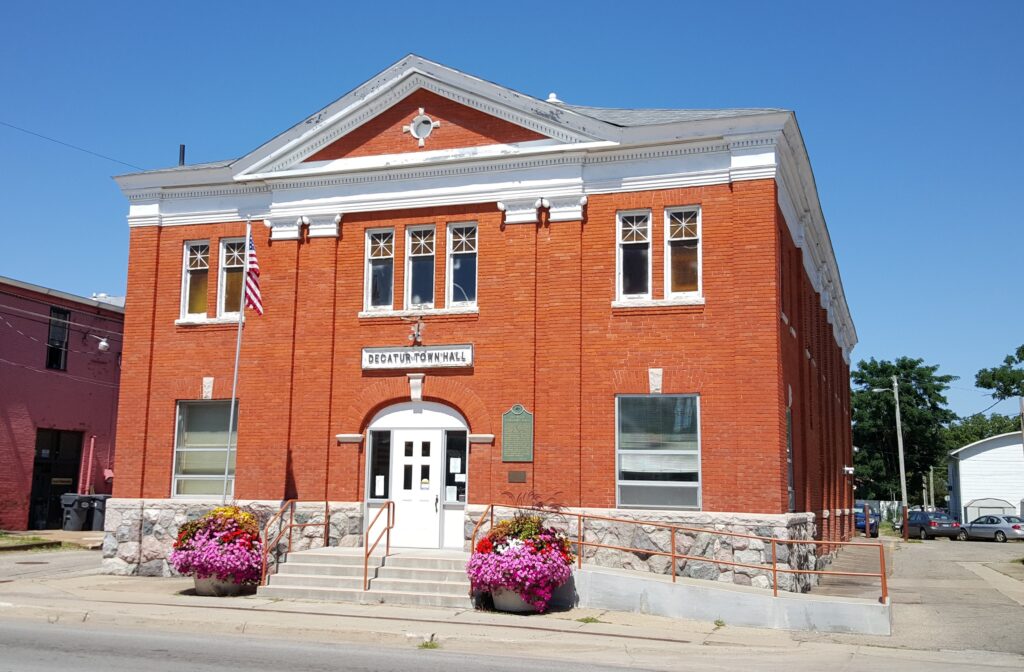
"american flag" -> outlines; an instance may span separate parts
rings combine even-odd
[[[248,244],[248,262],[246,272],[245,281],[246,285],[245,300],[246,307],[252,307],[258,314],[262,316],[264,312],[259,284],[260,272],[254,241],[250,233]]]

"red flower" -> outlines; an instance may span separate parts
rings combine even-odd
[[[493,553],[493,543],[489,538],[485,537],[477,544],[476,548],[476,552],[481,553]]]

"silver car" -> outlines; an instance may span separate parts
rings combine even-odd
[[[1018,516],[1010,515],[988,515],[982,516],[967,524],[961,526],[958,538],[959,540],[978,539],[993,539],[999,542],[1005,542],[1009,540],[1024,540],[1024,519]]]

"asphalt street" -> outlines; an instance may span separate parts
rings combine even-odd
[[[0,553],[0,582],[24,579],[35,579],[55,576],[68,577],[85,575],[99,572],[101,556],[97,551],[57,551],[16,552]]]
[[[77,672],[182,672],[223,672],[231,670],[258,672],[304,671],[315,672],[451,672],[457,670],[490,670],[496,672],[522,672],[524,667],[561,670],[567,672],[614,672],[624,668],[559,661],[548,666],[536,660],[526,661],[512,657],[455,653],[410,647],[406,649],[340,644],[335,645],[239,636],[205,635],[155,632],[0,620],[0,672],[53,672],[73,669]]]

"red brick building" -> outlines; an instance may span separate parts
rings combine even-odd
[[[110,494],[111,488],[124,309],[104,296],[87,298],[0,276],[0,494],[0,529],[11,530],[61,528],[62,520],[61,495],[67,493]]]
[[[117,181],[130,201],[131,242],[116,496],[128,521],[147,516],[169,530],[192,507],[221,499],[245,223],[253,220],[265,316],[247,315],[239,370],[237,458],[229,489],[238,500],[275,503],[287,497],[349,506],[358,522],[382,499],[396,500],[398,545],[462,547],[467,509],[531,491],[568,506],[652,513],[690,521],[729,514],[813,534],[836,540],[852,531],[852,490],[843,468],[851,463],[847,362],[856,337],[794,113],[777,109],[647,110],[592,108],[535,99],[411,55],[240,159],[122,176]],[[112,571],[163,572],[156,541],[149,555],[109,551]]]

